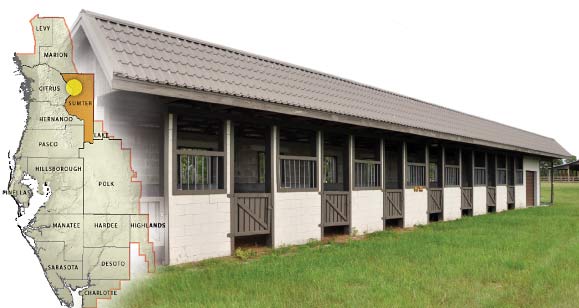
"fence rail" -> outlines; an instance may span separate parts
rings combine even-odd
[[[554,178],[554,182],[579,182],[579,177],[573,176],[568,177],[566,176],[555,176]],[[541,179],[541,181],[546,182],[550,182],[551,180],[552,179],[548,176],[542,176]]]
[[[286,189],[309,189],[316,188],[316,157],[296,156],[286,156],[280,155],[280,187]]]

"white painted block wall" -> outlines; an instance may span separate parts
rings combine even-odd
[[[516,185],[515,188],[515,208],[519,209],[520,208],[525,208],[526,206],[526,190],[524,185]]]
[[[416,192],[412,189],[405,189],[404,194],[405,201],[404,212],[404,228],[411,227],[418,225],[424,225],[428,223],[427,204],[427,199],[428,193],[426,189],[421,192]]]
[[[443,213],[443,217],[444,221],[455,220],[461,218],[461,187],[452,187],[450,188],[444,188],[443,199],[443,207],[444,205]]]
[[[535,173],[535,206],[540,205],[540,175],[539,171],[540,159],[535,157],[527,156],[526,155],[523,159],[523,166],[524,172],[525,172],[523,176],[524,180],[524,187],[526,187],[526,171],[534,171]],[[526,199],[525,201],[525,207],[526,205]]]
[[[478,186],[480,187],[474,187],[473,190],[473,216],[482,215],[487,214],[487,189],[486,187],[482,187]]]
[[[172,196],[169,206],[170,217],[169,218],[169,250],[170,264],[178,264],[216,257],[227,256],[231,254],[231,243],[228,234],[230,231],[230,198],[225,194],[217,194],[215,195],[200,195]]]
[[[274,195],[274,225],[273,229],[274,235],[274,247],[278,247],[286,245],[294,245],[307,243],[311,239],[317,240],[321,239],[321,195],[317,192],[279,192]]]
[[[496,212],[500,212],[508,210],[507,197],[507,186],[501,185],[503,186],[497,186],[496,189]]]
[[[352,230],[357,230],[358,234],[375,232],[383,230],[383,197],[384,193],[380,190],[362,190],[358,191],[352,191],[352,201],[351,224]]]

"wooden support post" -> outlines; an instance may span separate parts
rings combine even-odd
[[[474,187],[475,185],[475,152],[473,149],[471,152],[471,186]]]
[[[495,152],[495,188],[499,183],[499,173],[497,169],[499,168],[498,164],[499,160],[497,155]]]
[[[430,175],[429,156],[429,149],[428,142],[425,147],[425,160],[426,164],[425,173],[426,178],[425,179],[425,186],[428,190],[430,186]]]
[[[270,200],[271,202],[270,209],[271,207],[270,216],[270,233],[269,246],[275,249],[275,232],[276,234],[274,214],[275,208],[275,196],[278,191],[278,186],[280,174],[279,155],[279,151],[280,147],[279,144],[280,140],[279,135],[279,126],[273,125],[270,130],[270,143],[271,153],[270,158],[271,162],[270,167],[270,173],[271,181],[270,185],[271,189],[271,196]]]
[[[379,170],[380,170],[380,184],[382,192],[384,192],[385,188],[385,167],[384,169],[385,163],[385,145],[384,138],[380,138],[380,162],[381,162]]]
[[[170,231],[171,233],[170,225],[171,227],[170,205],[172,201],[173,189],[173,173],[177,171],[173,167],[173,156],[174,136],[173,138],[174,130],[174,115],[171,113],[167,113],[165,119],[164,149],[163,156],[164,154],[164,203],[166,223],[168,227],[165,233],[165,256],[164,263],[168,265],[171,264],[170,253]]]
[[[462,158],[462,148],[459,148],[459,185],[462,189],[463,185],[462,177],[463,175]]]
[[[349,163],[348,162],[349,170],[349,191],[352,192],[355,186],[355,172],[354,168],[355,154],[355,138],[353,135],[349,135],[348,152],[349,153],[348,157]]]
[[[402,145],[402,171],[402,188],[405,189],[406,189],[407,182],[406,178],[407,176],[406,172],[407,174],[407,144],[405,140]]]
[[[550,179],[551,189],[551,197],[550,199],[551,205],[554,205],[554,171],[554,162],[555,161],[551,160],[551,170],[550,175],[551,175]]]
[[[442,182],[441,183],[441,187],[444,188],[445,186],[445,182],[446,176],[445,171],[445,163],[446,165],[445,158],[445,147],[443,146],[441,146],[441,177],[440,177]]]
[[[488,159],[488,152],[485,152],[485,181],[487,188],[489,185],[489,180],[488,182],[489,176]]]
[[[320,194],[323,192],[324,182],[323,178],[324,176],[324,155],[323,151],[324,139],[323,132],[320,130],[317,131],[316,142],[316,147],[317,165],[316,172],[317,174],[316,179],[318,187],[318,191]]]
[[[353,190],[355,185],[354,178],[355,174],[354,170],[355,150],[355,137],[352,135],[348,135],[348,170],[349,168],[348,175],[348,184],[349,189],[348,208],[348,217],[352,218],[352,200]],[[350,219],[349,229],[349,233],[352,234],[352,224]]]
[[[237,231],[237,210],[235,202],[235,191],[234,160],[234,129],[232,121],[226,119],[224,128],[225,132],[225,147],[226,167],[225,180],[227,187],[226,191],[230,199],[230,231],[229,235],[230,239],[230,253],[233,254],[235,247],[235,235]],[[229,155],[226,154],[229,152]]]

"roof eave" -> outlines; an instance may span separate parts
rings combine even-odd
[[[489,141],[429,130],[357,117],[318,110],[302,108],[295,106],[229,95],[225,94],[175,86],[133,79],[116,75],[112,77],[112,89],[169,97],[226,105],[244,108],[269,111],[291,115],[295,115],[323,120],[381,129],[456,142],[476,145],[504,150],[514,151],[546,158],[570,158],[570,153],[552,153]]]

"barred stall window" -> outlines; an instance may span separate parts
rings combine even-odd
[[[486,176],[487,169],[487,165],[485,153],[479,152],[475,152],[474,171],[474,185],[477,186],[486,186],[487,182],[487,174]]]
[[[403,174],[403,158],[402,143],[388,143],[385,148],[385,189],[403,189],[403,180],[402,182]]]
[[[225,157],[223,149],[223,121],[185,115],[180,115],[176,117],[176,127],[177,141],[175,146],[176,172],[176,178],[174,186],[175,192],[183,194],[194,192],[210,192],[224,189],[224,161]]]
[[[446,171],[445,182],[445,186],[450,187],[455,186],[459,186],[460,184],[460,167],[458,166],[447,166],[449,165],[445,166]]]
[[[433,162],[429,163],[429,181],[430,183],[434,183],[437,181],[438,177],[438,165],[435,163],[431,163]]]
[[[380,140],[375,138],[356,137],[354,142],[355,148],[354,175],[354,183],[356,188],[376,188],[381,186],[381,173],[380,150]]]
[[[434,144],[429,146],[428,155],[429,153],[429,168],[428,172],[429,188],[443,188],[442,181],[442,148],[439,144]]]
[[[341,192],[348,191],[350,186],[349,180],[350,154],[350,136],[342,133],[324,132],[323,136],[322,151],[324,154],[322,181],[324,191],[329,192]]]
[[[460,151],[456,148],[445,148],[445,186],[449,187],[458,186],[460,185],[460,160],[459,155]]]
[[[497,185],[506,185],[507,183],[507,173],[506,156],[503,154],[497,154],[496,158],[497,160]]]
[[[515,171],[515,161],[514,163],[515,158],[514,157],[509,155],[508,157],[507,155],[507,182],[509,186],[514,186],[515,184],[515,176],[516,172]]]
[[[365,187],[367,188],[372,187],[380,187],[381,184],[380,179],[380,161],[367,161],[355,160],[355,187]]]
[[[337,183],[337,157],[335,156],[325,156],[324,159],[324,183],[330,184],[334,184]]]
[[[426,167],[425,146],[416,144],[410,144],[410,142],[407,146],[407,167],[406,172],[407,182],[407,186],[426,186]]]
[[[316,178],[316,159],[309,157],[281,156],[281,171],[281,188],[294,189],[310,189],[316,187],[315,176]]]
[[[280,169],[279,188],[294,191],[308,191],[317,188],[317,172],[316,141],[316,132],[311,130],[292,128],[282,128],[279,135],[280,141],[280,146],[279,165]]]
[[[220,168],[223,164],[223,155],[219,154],[208,154],[204,155],[198,154],[193,154],[196,152],[191,150],[190,154],[186,151],[179,151],[178,154],[179,167],[178,172],[178,190],[191,191],[214,190],[224,188],[220,184]]]
[[[491,187],[495,187],[496,185],[496,166],[495,155],[492,153],[488,153],[487,156],[487,182],[487,186]]]
[[[523,159],[520,157],[516,157],[515,162],[516,173],[515,176],[515,185],[523,185]]]

